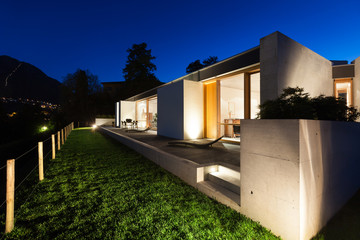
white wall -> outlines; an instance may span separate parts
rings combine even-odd
[[[120,101],[120,121],[125,121],[126,119],[130,119],[135,120],[135,109],[136,105],[135,102],[131,101]]]
[[[333,92],[332,69],[331,62],[302,45],[282,34],[278,32],[276,32],[265,37],[260,40],[260,63],[261,93],[261,103],[268,100],[277,98],[282,92],[284,88],[297,86],[302,88],[312,96],[317,96],[321,94],[332,96]]]
[[[353,79],[353,94],[354,94],[353,98],[354,102],[353,104],[359,111],[360,105],[360,58],[359,56],[356,60],[355,58],[355,76]]]
[[[174,83],[164,86],[158,89],[158,121],[157,134],[163,136],[179,139],[184,139],[184,125],[183,121],[184,117],[184,100],[183,102],[184,94],[184,86],[183,81],[179,81]]]
[[[120,102],[116,102],[115,105],[115,127],[121,127],[120,118]]]
[[[113,126],[114,123],[115,125],[115,119],[113,118],[96,118],[95,121],[95,125],[100,126]]]
[[[184,139],[190,139],[203,138],[204,122],[204,107],[203,84],[200,82],[188,81],[184,80]]]
[[[360,187],[360,177],[358,173],[360,168],[357,146],[360,139],[360,123],[307,120],[243,120],[241,124],[241,144],[240,161],[241,183],[241,212],[260,223],[285,239],[308,239],[315,235],[353,195]]]

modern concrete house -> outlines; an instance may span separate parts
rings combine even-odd
[[[313,97],[321,94],[343,98],[349,106],[360,107],[360,57],[349,64],[345,61],[332,61],[328,60],[279,32],[275,32],[260,39],[260,45],[217,63],[125,100],[116,103],[116,127],[121,127],[121,122],[130,119],[138,121],[138,128],[153,127],[158,135],[178,139],[216,138],[223,135],[226,141],[240,142],[240,124],[241,130],[240,173],[228,172],[232,175],[241,174],[240,188],[237,201],[228,205],[260,223],[285,239],[308,239],[315,235],[360,187],[360,159],[356,151],[360,133],[360,124],[328,121],[302,120],[255,120],[259,105],[265,101],[277,98],[285,88],[300,86]],[[212,167],[196,168],[196,178],[187,182],[213,197],[217,195],[198,183],[206,179]],[[222,168],[217,166],[215,172]]]
[[[323,94],[328,96],[332,95],[346,99],[348,105],[360,106],[360,69],[357,75],[355,69],[360,67],[360,57],[349,64],[345,61],[330,61],[326,59],[279,32],[275,32],[259,40],[261,45],[212,65],[174,80],[161,86],[119,102],[118,115],[119,122],[128,118],[139,122],[139,127],[156,126],[159,135],[180,139],[209,138],[216,138],[224,135],[225,139],[239,141],[238,127],[241,119],[256,119],[259,104],[270,99],[276,99],[285,87],[301,87],[312,96]],[[156,116],[156,123],[153,122]]]

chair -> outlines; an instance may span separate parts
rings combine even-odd
[[[233,125],[233,129],[234,137],[237,138],[235,137],[240,137],[240,126]]]
[[[131,128],[132,124],[132,119],[126,119],[125,122],[127,128],[127,125],[130,125]]]
[[[233,125],[233,134],[235,138],[238,137],[240,137],[240,119],[236,119],[232,122],[237,125]]]
[[[225,136],[222,136],[216,139],[211,141],[207,140],[197,141],[186,140],[176,141],[171,141],[167,143],[170,145],[187,145],[197,147],[203,148],[208,147],[212,147],[213,143],[214,144],[223,138]]]

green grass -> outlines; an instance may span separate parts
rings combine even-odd
[[[45,173],[45,180],[38,184],[30,199],[15,212],[16,221],[14,230],[9,234],[5,235],[5,239],[278,239],[266,229],[242,215],[223,205],[216,202],[140,155],[124,146],[88,129],[78,129],[73,131],[55,160],[51,160],[49,167]]]

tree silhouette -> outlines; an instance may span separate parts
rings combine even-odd
[[[133,44],[132,49],[127,49],[128,54],[126,65],[123,71],[126,82],[133,82],[154,81],[158,81],[153,72],[157,69],[155,63],[154,65],[151,61],[155,59],[155,57],[151,55],[151,50],[146,49],[147,45],[145,42],[140,44]]]
[[[203,63],[204,67],[209,66],[213,64],[218,62],[218,57],[216,56],[209,56],[207,59],[203,60]]]
[[[190,63],[187,67],[186,69],[186,73],[190,73],[198,70],[204,67],[204,66],[201,62],[200,64],[200,60],[195,60],[195,61]]]
[[[202,63],[201,64],[200,60],[196,60],[188,65],[186,69],[186,73],[190,73],[201,69],[205,67],[209,66],[219,61],[217,56],[209,56],[209,57],[202,61]]]
[[[128,54],[126,65],[123,71],[124,76],[126,84],[121,94],[121,100],[131,96],[158,86],[162,84],[155,75],[154,72],[157,69],[155,64],[151,62],[156,58],[151,55],[151,50],[147,49],[147,43],[143,43],[139,44],[133,44],[131,49],[127,49]]]
[[[101,89],[97,76],[92,74],[87,70],[86,71],[78,69],[75,73],[67,75],[63,82],[63,102],[62,107],[65,115],[68,121],[80,122],[84,125],[89,125],[94,121],[96,108],[96,98]]]

